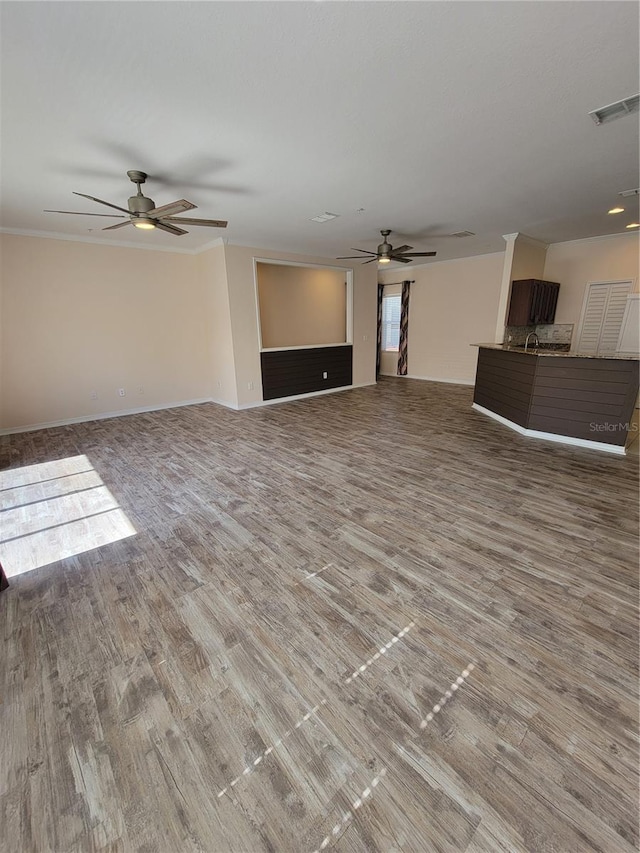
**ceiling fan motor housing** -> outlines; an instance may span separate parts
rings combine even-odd
[[[128,198],[128,206],[132,214],[145,214],[154,209],[155,205],[154,201],[142,195],[136,195]]]

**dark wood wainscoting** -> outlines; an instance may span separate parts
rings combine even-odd
[[[265,400],[291,396],[352,385],[352,345],[271,351],[261,353],[263,396]]]
[[[474,395],[474,403],[527,429],[620,446],[625,444],[638,390],[638,361],[610,358],[554,357],[480,347]]]
[[[635,401],[638,391],[638,362],[629,360],[582,358],[544,358],[539,358],[529,417],[528,428],[556,434],[565,434],[584,439],[618,445],[624,445],[627,437],[627,425],[631,420]]]
[[[535,376],[537,359],[521,353],[509,353],[481,348],[479,351],[477,372],[473,402],[523,427],[527,426],[531,398]]]

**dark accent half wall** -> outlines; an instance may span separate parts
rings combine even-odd
[[[261,352],[263,399],[268,400],[352,385],[352,345],[342,346],[304,348]]]

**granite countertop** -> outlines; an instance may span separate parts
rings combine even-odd
[[[568,358],[585,358],[623,360],[633,360],[638,361],[640,357],[639,353],[625,352],[617,352],[600,354],[591,352],[587,353],[571,350],[556,350],[543,348],[537,349],[531,347],[525,352],[523,347],[517,347],[494,343],[480,343],[471,345],[483,348],[525,354],[529,356],[552,357],[557,358],[561,357]]]

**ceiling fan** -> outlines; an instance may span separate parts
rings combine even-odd
[[[101,230],[112,230],[129,225],[148,230],[157,228],[175,235],[180,236],[189,232],[173,224],[178,222],[185,225],[214,227],[225,228],[228,221],[177,217],[175,214],[195,209],[196,205],[183,199],[158,207],[153,200],[143,195],[140,187],[148,177],[146,173],[136,170],[131,170],[126,173],[129,178],[137,187],[137,194],[128,198],[128,210],[122,207],[92,196],[76,192],[75,194],[123,212],[126,216],[110,214],[86,213],[72,211],[48,210],[43,211],[48,212],[77,215],[86,215],[125,219],[127,220],[107,227]]]
[[[404,263],[410,263],[414,257],[431,257],[436,255],[436,251],[426,252],[410,252],[411,246],[407,245],[402,245],[395,250],[386,238],[391,234],[391,230],[385,229],[380,232],[383,237],[383,242],[377,246],[377,252],[373,252],[352,247],[352,250],[361,252],[367,255],[372,255],[371,259],[363,261],[365,264],[377,261],[382,264],[388,263],[391,261],[398,261]],[[336,259],[356,259],[363,256],[344,256]]]

